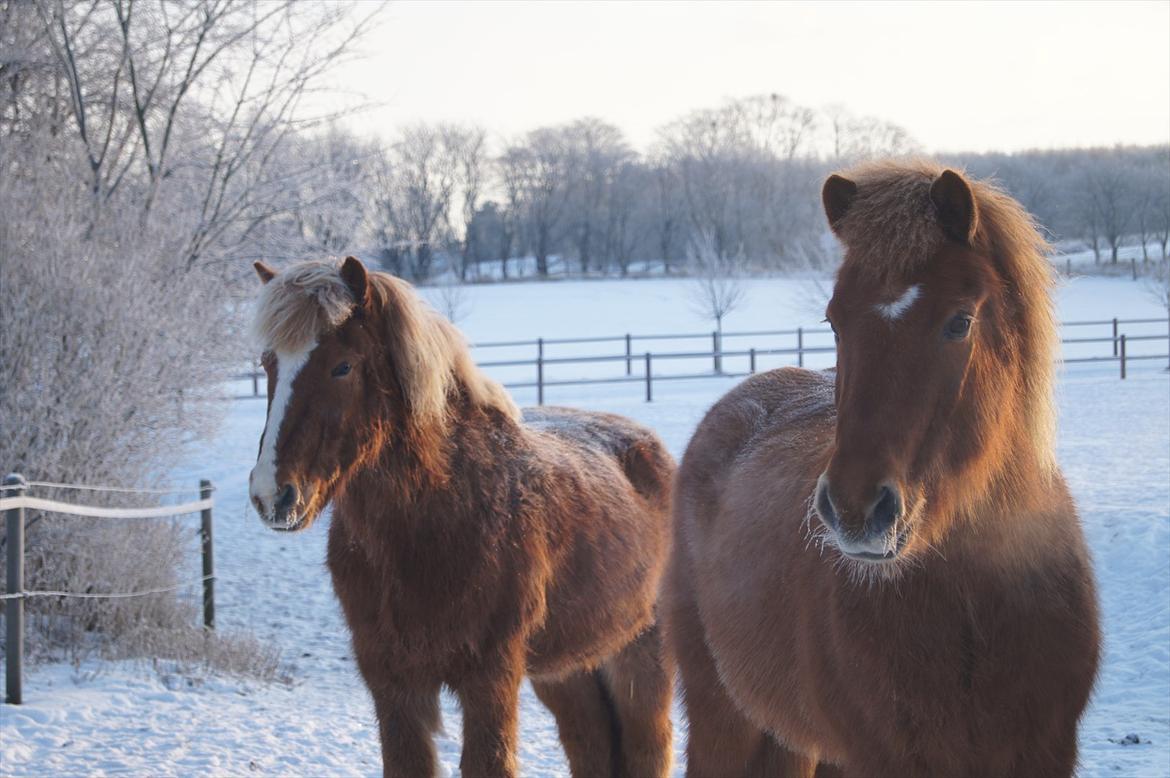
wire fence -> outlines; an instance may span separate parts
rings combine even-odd
[[[0,490],[0,510],[5,513],[7,562],[6,569],[6,592],[0,596],[5,605],[6,655],[6,703],[22,704],[22,675],[24,636],[24,602],[30,598],[51,597],[86,599],[121,599],[142,597],[187,589],[203,585],[203,624],[206,629],[215,629],[213,529],[214,490],[210,481],[202,480],[198,489],[166,487],[146,489],[28,481],[18,474],[11,474],[5,478]],[[78,592],[51,590],[26,590],[24,584],[24,544],[26,509],[72,516],[120,520],[164,518],[196,514],[201,516],[202,577],[172,586],[123,592]],[[199,493],[199,499],[178,504],[147,507],[120,508],[71,503],[27,495],[34,487],[120,494],[134,494],[154,496]]]

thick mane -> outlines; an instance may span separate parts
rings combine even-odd
[[[418,426],[447,426],[452,394],[462,388],[473,405],[495,409],[518,422],[520,412],[503,387],[480,371],[474,363],[464,340],[454,326],[430,307],[408,283],[383,273],[369,273],[368,280],[374,315],[383,317],[383,341],[400,382],[406,402]],[[327,333],[345,323],[357,306],[352,293],[340,274],[339,260],[308,260],[294,265],[277,275],[262,288],[253,325],[254,334],[264,350],[292,352],[307,349]]]
[[[412,413],[422,422],[433,422],[445,427],[450,410],[450,396],[461,388],[474,406],[494,409],[517,422],[521,419],[519,409],[501,385],[479,370],[472,359],[464,338],[454,326],[426,303],[408,283],[385,273],[370,273],[368,279],[374,307],[385,319],[385,342]]]
[[[1017,201],[993,183],[964,177],[974,195],[978,226],[971,246],[992,260],[994,271],[1004,284],[1004,293],[999,301],[1003,320],[995,324],[1011,347],[1004,351],[1017,361],[1023,381],[1024,419],[1043,467],[1054,468],[1055,417],[1053,383],[1059,338],[1051,297],[1052,271],[1047,255],[1051,249],[1033,218]],[[880,279],[904,277],[931,259],[947,240],[939,224],[930,193],[931,185],[946,168],[927,160],[869,162],[842,174],[857,184],[857,194],[835,229],[849,250],[849,261]]]
[[[1054,386],[1059,345],[1059,330],[1052,299],[1053,278],[1052,267],[1047,258],[1050,248],[1034,219],[1016,200],[988,182],[971,182],[980,216],[980,226],[975,239],[976,247],[994,260],[998,274],[1005,283],[1005,293],[1000,301],[1009,319],[1000,325],[1007,328],[1005,336],[1013,345],[1020,363],[1025,407],[1025,420],[1041,466],[1051,472],[1056,472],[1055,444],[1057,417]]]

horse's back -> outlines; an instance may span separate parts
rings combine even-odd
[[[553,406],[525,407],[522,412],[524,426],[530,431],[550,436],[580,452],[600,454],[616,461],[623,474],[637,493],[657,508],[665,510],[669,503],[669,492],[676,462],[654,431],[628,418],[614,414]]]

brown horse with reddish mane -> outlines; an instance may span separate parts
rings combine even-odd
[[[518,693],[527,672],[540,699],[552,710],[574,776],[664,776],[670,765],[670,676],[662,661],[653,607],[669,545],[669,500],[674,461],[653,432],[619,416],[562,409],[519,410],[499,385],[479,372],[454,327],[423,303],[408,283],[367,269],[352,256],[343,262],[302,262],[279,274],[258,263],[263,289],[256,323],[268,376],[269,413],[251,483],[252,501],[267,526],[284,531],[305,529],[329,502],[334,506],[326,560],[352,636],[357,663],[374,699],[386,776],[433,776],[437,765],[432,736],[440,726],[439,693],[444,685],[456,693],[463,709],[462,776],[512,776],[516,771]]]
[[[685,453],[676,488],[675,539],[662,610],[668,642],[680,665],[689,722],[689,776],[1070,776],[1077,761],[1077,724],[1093,687],[1099,652],[1097,605],[1091,565],[1076,511],[1054,457],[1053,364],[1056,343],[1044,242],[1026,211],[999,189],[927,163],[880,163],[827,179],[822,196],[830,225],[847,249],[826,314],[838,337],[837,371],[775,370],[744,381],[709,410]]]

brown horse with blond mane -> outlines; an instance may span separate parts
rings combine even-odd
[[[263,287],[256,323],[268,376],[269,412],[250,486],[252,500],[264,523],[275,530],[303,530],[331,502],[327,563],[352,636],[358,666],[372,696],[379,726],[385,775],[415,778],[437,772],[433,735],[440,727],[439,690],[446,685],[458,696],[463,712],[462,776],[510,776],[516,773],[518,693],[527,672],[540,699],[552,710],[574,776],[664,776],[670,765],[670,676],[663,664],[653,608],[669,544],[669,493],[675,463],[654,432],[618,416],[548,408],[519,411],[500,385],[480,373],[455,328],[426,305],[406,282],[367,269],[352,256],[343,262],[300,262],[281,274],[257,263]]]
[[[710,409],[685,453],[676,488],[675,539],[662,608],[668,644],[680,664],[689,729],[687,753],[689,776],[1070,776],[1077,760],[1077,724],[1093,686],[1100,647],[1093,573],[1078,516],[1054,457],[1053,365],[1056,341],[1045,243],[1027,212],[995,187],[925,162],[872,164],[827,180],[822,194],[829,223],[847,251],[826,313],[839,341],[835,373],[783,368],[747,379]]]

